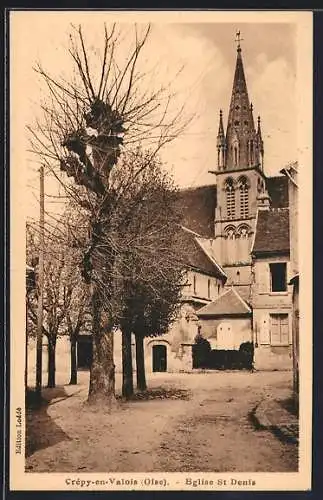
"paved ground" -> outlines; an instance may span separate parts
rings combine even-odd
[[[82,374],[79,387],[66,386],[46,392],[46,396],[51,400],[50,405],[29,415],[28,452],[26,467],[28,472],[148,472],[206,471],[221,472],[280,472],[297,471],[297,443],[280,441],[271,431],[255,428],[252,414],[261,401],[278,398],[286,399],[290,396],[291,372],[215,372],[187,374],[153,374],[147,380],[152,390],[162,387],[168,390],[172,398],[143,401],[121,402],[112,413],[94,412],[84,404],[87,393],[87,374]]]

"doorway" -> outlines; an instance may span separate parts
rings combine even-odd
[[[153,372],[166,372],[167,370],[167,347],[164,345],[154,345],[152,349],[153,351]]]
[[[78,369],[82,370],[86,370],[90,369],[92,362],[92,356],[93,352],[92,343],[92,335],[82,335],[78,337],[77,350],[77,365]]]

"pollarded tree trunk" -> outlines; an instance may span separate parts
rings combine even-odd
[[[56,369],[56,338],[53,338],[49,337],[48,340],[48,382],[47,387],[52,388],[54,388],[56,384],[55,385],[56,379],[55,381]]]
[[[127,399],[132,398],[134,390],[133,389],[133,378],[132,355],[131,332],[126,329],[122,329],[122,365],[123,369],[122,386],[122,395]]]
[[[115,368],[113,356],[113,338],[112,325],[103,309],[102,304],[95,286],[94,285],[93,297],[93,323],[92,336],[93,354],[90,372],[90,382],[89,387],[88,402],[93,405],[97,404],[111,407],[115,401]]]
[[[72,385],[76,385],[77,383],[77,351],[76,353],[77,345],[77,336],[72,334],[70,337],[70,357],[71,365],[70,380],[69,384]]]
[[[137,386],[138,390],[145,391],[147,388],[145,372],[144,346],[144,338],[140,335],[137,334],[135,337],[136,341],[136,368]]]

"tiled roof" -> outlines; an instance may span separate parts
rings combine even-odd
[[[178,202],[183,214],[183,226],[187,227],[198,234],[203,237],[214,237],[214,223],[216,203],[216,185],[207,185],[191,188],[183,189],[178,192]]]
[[[211,262],[211,263],[215,265],[219,271],[220,274],[227,279],[227,276],[224,270],[217,261],[217,258],[214,251],[214,247],[212,244],[212,240],[210,239],[197,237],[196,240],[201,247],[204,252]]]
[[[214,237],[214,227],[215,211],[217,203],[217,189],[216,185],[207,185],[192,188],[182,189],[178,192],[178,202],[183,214],[183,225],[205,238]],[[267,185],[268,193],[271,199],[272,204],[272,208],[288,208],[288,179],[283,174],[282,176],[270,177],[267,178]]]
[[[222,269],[217,263],[212,261],[207,255],[201,246],[198,242],[198,235],[190,230],[183,227],[181,237],[181,242],[183,249],[183,259],[186,264],[190,267],[197,270],[215,277],[222,279],[225,277],[224,273]]]
[[[222,316],[229,315],[237,315],[235,316],[250,315],[252,310],[249,307],[234,288],[230,288],[230,289],[221,295],[213,302],[203,307],[196,312],[197,316],[201,318]]]
[[[287,208],[289,200],[288,199],[288,179],[284,176],[278,176],[274,177],[268,177],[266,182],[268,193],[271,199],[271,204],[272,208]]]
[[[289,252],[290,247],[289,234],[289,209],[270,209],[268,210],[259,210],[258,212],[255,238],[252,250],[252,254],[281,253]]]
[[[250,305],[251,297],[251,286],[249,285],[234,285],[234,289],[247,304]]]

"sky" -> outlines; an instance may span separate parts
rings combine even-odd
[[[156,14],[140,18],[140,22],[152,21],[152,30],[143,54],[142,65],[143,69],[154,67],[156,83],[171,83],[171,89],[176,93],[175,106],[185,103],[186,114],[194,114],[194,118],[181,136],[163,150],[161,155],[166,167],[173,175],[177,184],[186,187],[215,183],[215,176],[208,172],[216,168],[216,141],[220,108],[226,125],[236,59],[235,32],[240,29],[242,38],[241,45],[245,72],[250,99],[254,107],[254,117],[261,116],[262,129],[265,151],[265,174],[275,176],[286,163],[298,159],[298,148],[297,130],[299,119],[297,85],[302,69],[299,65],[300,42],[297,22],[286,15],[275,17],[268,13],[257,17],[240,15],[223,17],[218,14],[197,19],[196,15],[186,17],[182,15],[165,18]],[[111,13],[39,12],[11,12],[10,34],[11,90],[12,168],[24,193],[25,214],[33,216],[37,213],[38,181],[38,167],[29,154],[25,127],[39,111],[39,97],[45,93],[33,68],[39,60],[51,74],[68,76],[71,65],[66,49],[71,25],[81,23],[89,44],[96,48],[99,43],[104,21],[111,22]],[[45,191],[50,196],[57,193],[57,183],[46,177]],[[47,210],[60,210],[54,198],[46,197]],[[133,18],[121,18],[123,30],[132,29]],[[182,66],[182,72],[175,77]]]

